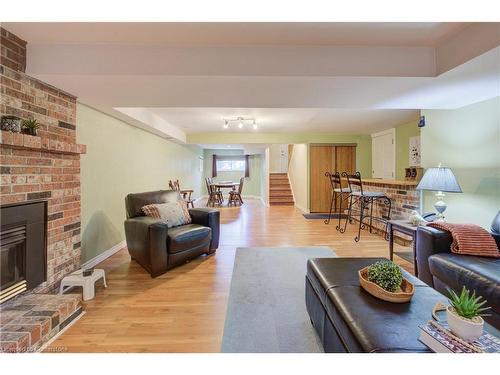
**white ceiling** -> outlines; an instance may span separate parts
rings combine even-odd
[[[368,133],[417,119],[419,109],[446,109],[459,107],[500,95],[500,42],[499,23],[261,23],[127,23],[4,23],[4,27],[28,41],[28,60],[27,73],[77,96],[79,101],[161,136],[184,142],[186,133],[222,131],[222,117],[253,116],[257,118],[260,132],[331,132]]]
[[[208,132],[241,132],[256,131],[273,133],[288,132],[319,132],[360,133],[367,134],[418,119],[419,110],[358,109],[305,108],[152,108],[151,111],[164,119],[180,128],[187,133]],[[238,129],[237,124],[233,123],[229,129],[223,129],[223,118],[235,118],[239,116],[256,118],[259,129],[254,131],[251,125],[246,126],[242,129]]]
[[[469,23],[442,23],[436,22],[390,23],[251,23],[89,23],[4,23],[4,27],[21,36],[32,44],[106,44],[175,45],[216,46],[283,45],[289,46],[312,45],[330,46],[334,45],[434,47],[444,39],[466,27]]]

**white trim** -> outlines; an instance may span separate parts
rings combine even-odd
[[[95,267],[95,266],[113,255],[117,252],[125,247],[126,247],[126,241],[124,240],[115,245],[109,249],[105,251],[93,258],[89,260],[81,265],[81,268],[84,269]]]
[[[371,134],[371,138],[373,138],[389,134],[392,134],[395,138],[395,128],[391,128],[379,132],[373,133]]]
[[[396,179],[396,128],[391,128],[386,130],[371,134],[372,144],[372,175],[373,173],[373,138],[386,135],[392,135],[392,154],[393,158],[392,175],[392,179]]]
[[[260,197],[260,200],[265,207],[270,207],[270,206],[268,203],[267,205],[263,197]]]
[[[54,341],[68,329],[73,325],[82,317],[87,313],[84,309],[80,314],[69,323],[61,330],[58,332],[46,342],[39,348],[35,351],[38,352],[42,352]]]

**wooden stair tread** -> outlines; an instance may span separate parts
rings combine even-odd
[[[295,204],[289,180],[287,173],[270,173],[269,196],[269,205],[293,205]]]

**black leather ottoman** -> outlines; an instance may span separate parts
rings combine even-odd
[[[306,286],[306,306],[313,325],[323,344],[325,352],[428,352],[428,348],[418,340],[420,333],[419,326],[431,319],[431,311],[437,301],[446,302],[445,297],[405,271],[403,275],[415,285],[415,293],[411,301],[405,304],[394,304],[377,299],[363,290],[359,284],[357,271],[383,258],[322,258],[309,260],[307,265]]]

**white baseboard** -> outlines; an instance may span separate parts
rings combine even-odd
[[[268,202],[266,203],[263,197],[260,197],[260,199],[262,203],[265,207],[270,207],[270,204]]]
[[[125,247],[126,247],[126,241],[124,240],[107,250],[93,258],[82,264],[81,268],[84,269],[95,267],[95,266],[116,253],[117,252]]]
[[[303,207],[300,205],[295,204],[295,208],[296,207],[304,213],[308,214],[309,212],[310,214],[310,211],[304,207]]]

